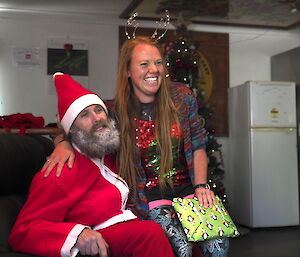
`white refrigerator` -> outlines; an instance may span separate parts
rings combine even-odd
[[[296,106],[295,83],[291,82],[259,81],[249,81],[241,85],[229,89],[229,138],[230,162],[229,166],[231,195],[229,195],[230,212],[236,223],[252,228],[263,227],[275,227],[299,225],[299,190],[297,150]]]

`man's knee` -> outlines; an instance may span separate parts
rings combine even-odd
[[[144,222],[143,227],[143,229],[147,231],[147,235],[148,233],[149,237],[151,237],[155,236],[156,237],[162,235],[160,236],[165,236],[162,227],[158,224],[156,222],[147,220],[148,221],[142,221]]]

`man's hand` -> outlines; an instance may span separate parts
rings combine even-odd
[[[61,174],[62,169],[65,163],[68,161],[68,168],[72,168],[74,162],[75,156],[74,151],[71,145],[68,141],[63,141],[58,144],[55,148],[53,152],[47,160],[42,168],[42,171],[45,171],[44,177],[48,177],[52,170],[58,164],[57,168],[56,175],[58,178]]]
[[[103,257],[108,257],[109,255],[109,247],[105,240],[103,238],[101,234],[102,233],[85,228],[78,237],[75,247],[80,251],[81,255],[87,255]]]

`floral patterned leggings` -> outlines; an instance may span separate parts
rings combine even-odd
[[[150,210],[149,214],[147,219],[152,220],[161,225],[165,232],[171,244],[175,254],[178,257],[192,257],[192,243],[187,241],[186,236],[174,209],[171,205],[163,205],[154,208]],[[203,257],[227,257],[229,248],[229,238],[223,238],[221,239],[212,239],[202,242],[197,243],[201,250]]]

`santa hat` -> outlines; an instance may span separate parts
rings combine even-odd
[[[107,114],[107,108],[104,103],[99,96],[83,87],[77,82],[68,75],[64,75],[63,73],[57,72],[53,76],[58,98],[58,107],[59,119],[63,128],[64,128],[66,134],[68,134],[71,126],[78,115],[82,110],[91,105],[96,104],[102,106]]]

